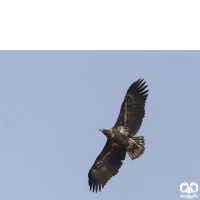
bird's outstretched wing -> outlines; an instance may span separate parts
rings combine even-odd
[[[97,192],[99,188],[99,191],[102,191],[101,190],[107,182],[112,176],[116,175],[119,169],[123,163],[122,164],[122,160],[124,160],[126,155],[126,151],[125,148],[115,148],[110,145],[110,141],[108,139],[107,142],[104,147],[102,151],[95,161],[88,174],[89,179],[90,191],[92,188],[92,190]]]
[[[146,99],[148,95],[148,93],[147,95],[148,90],[145,90],[147,86],[143,80],[139,79],[139,80],[133,83],[129,88],[127,92],[124,100],[121,106],[121,108],[119,116],[115,125],[113,128],[118,128],[118,126],[123,126],[131,137],[135,136],[138,131],[139,130],[142,123],[142,120],[145,114],[145,110],[144,108]]]

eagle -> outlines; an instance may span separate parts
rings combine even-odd
[[[108,130],[104,129],[99,130],[107,137],[107,141],[103,149],[99,155],[96,159],[88,174],[90,190],[97,191],[101,192],[101,188],[103,188],[110,178],[118,173],[119,168],[122,166],[122,162],[125,158],[127,152],[132,160],[137,158],[144,153],[144,146],[145,142],[143,136],[139,137],[134,137],[139,130],[142,123],[143,118],[145,114],[145,104],[148,94],[147,95],[148,90],[146,90],[147,86],[143,79],[139,79],[130,86],[125,96],[125,98],[121,106],[120,113],[114,127]]]

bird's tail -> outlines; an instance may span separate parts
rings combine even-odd
[[[143,136],[141,137],[137,137],[129,138],[129,146],[127,147],[127,151],[132,160],[133,160],[139,157],[143,153],[145,148],[144,146],[145,142],[144,141]]]

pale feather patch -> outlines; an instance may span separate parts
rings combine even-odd
[[[104,165],[101,169],[103,169],[101,170],[105,172],[107,169]]]
[[[125,126],[118,126],[118,131],[123,134],[126,135],[128,135],[128,133],[124,127]]]
[[[129,138],[129,144],[128,148],[132,148],[138,144],[133,140],[135,139]]]

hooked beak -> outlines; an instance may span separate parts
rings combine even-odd
[[[103,130],[104,129],[100,129],[98,130],[102,132]]]

